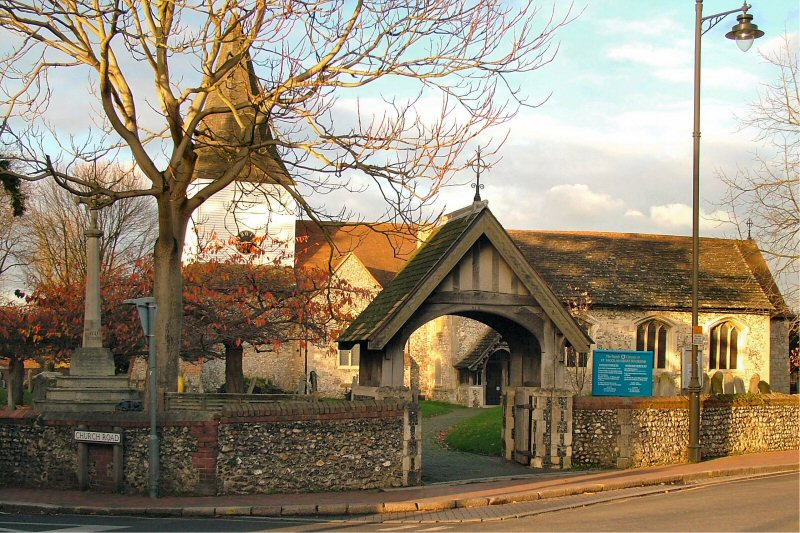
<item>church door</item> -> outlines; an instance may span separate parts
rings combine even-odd
[[[485,405],[499,405],[501,402],[502,392],[503,360],[493,358],[487,361],[485,379]]]

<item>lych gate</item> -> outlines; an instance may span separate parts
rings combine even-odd
[[[383,387],[399,392],[404,391],[404,349],[411,334],[422,325],[443,315],[455,315],[477,320],[499,333],[508,347],[508,389],[504,394],[506,458],[537,466],[566,466],[571,455],[571,393],[565,391],[564,347],[569,345],[578,352],[588,352],[592,341],[541,277],[535,272],[483,201],[450,214],[441,226],[436,228],[396,277],[367,307],[340,337],[339,347],[347,350],[358,344],[361,356],[358,386]]]

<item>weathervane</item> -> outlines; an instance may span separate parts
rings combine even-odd
[[[481,202],[480,190],[484,188],[484,185],[480,183],[480,177],[481,171],[487,169],[488,167],[484,162],[481,157],[480,150],[478,146],[476,158],[472,160],[469,164],[476,172],[476,183],[471,184],[471,188],[475,188],[476,190],[475,195],[473,199],[474,202]]]
[[[752,240],[751,233],[751,229],[753,225],[753,222],[751,218],[747,218],[749,219],[744,223],[747,225],[748,229],[747,240]]]

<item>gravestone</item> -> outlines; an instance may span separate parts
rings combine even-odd
[[[704,373],[703,375],[703,379],[701,389],[701,393],[704,394],[710,394],[711,386],[711,380],[708,374]]]
[[[758,386],[761,380],[760,375],[756,373],[750,378],[749,383],[748,392],[752,394],[756,394],[760,392]]]
[[[661,373],[658,378],[655,389],[656,389],[654,396],[675,396],[677,391],[677,390],[673,376],[667,373]]]
[[[745,394],[745,388],[743,380],[740,376],[735,376],[733,379],[734,394]]]
[[[717,395],[723,393],[723,376],[722,372],[718,371],[712,375],[710,382],[710,393]]]
[[[767,382],[763,380],[758,383],[758,388],[760,393],[765,394],[769,394],[773,391],[771,391],[771,387]]]
[[[723,390],[724,394],[735,394],[734,383],[734,376],[730,374],[724,374],[723,379]]]

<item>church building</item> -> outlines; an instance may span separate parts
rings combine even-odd
[[[374,295],[360,303],[363,312],[340,337],[320,346],[300,341],[246,350],[243,365],[245,376],[263,378],[288,392],[305,391],[310,380],[320,395],[342,397],[357,387],[393,386],[416,390],[425,397],[476,406],[498,404],[505,387],[515,385],[568,388],[576,394],[591,394],[592,353],[598,349],[654,351],[654,394],[672,395],[687,387],[687,352],[691,339],[691,239],[687,237],[618,233],[505,230],[479,196],[472,205],[445,216],[437,227],[397,227],[386,224],[348,223],[322,224],[295,218],[296,209],[284,185],[290,179],[275,149],[259,154],[241,178],[208,200],[194,215],[185,258],[198,258],[210,247],[222,254],[249,254],[256,245],[263,253],[260,260],[298,267],[310,266],[329,269],[332,275]],[[702,367],[707,388],[710,376],[720,372],[727,392],[745,392],[751,380],[768,382],[778,392],[789,392],[788,327],[790,314],[755,241],[703,238],[700,244],[700,325],[705,336]],[[248,58],[221,90],[226,101],[251,100],[259,87]],[[212,392],[222,383],[219,360],[184,367],[189,390]],[[197,184],[213,178],[225,167],[225,150],[218,146],[199,150]],[[219,113],[207,127],[224,140],[227,116]],[[256,133],[266,140],[270,134],[266,128]]]

